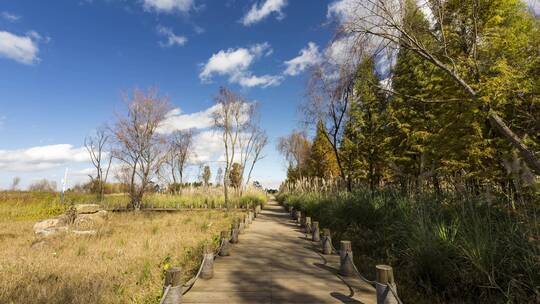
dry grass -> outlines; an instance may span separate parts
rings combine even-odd
[[[112,214],[107,224],[101,228],[96,236],[85,236],[61,235],[41,241],[37,240],[32,231],[33,220],[0,220],[0,303],[157,303],[160,297],[164,270],[171,265],[184,267],[184,274],[186,278],[192,274],[200,260],[201,248],[204,242],[217,242],[213,237],[229,227],[236,214],[212,210],[206,211],[187,211],[169,214],[126,213],[120,214]]]

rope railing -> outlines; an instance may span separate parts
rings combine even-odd
[[[160,301],[160,304],[164,304],[165,301],[168,297],[171,286],[172,285],[167,285],[164,292],[163,291],[163,295]]]
[[[393,270],[391,266],[381,265],[376,265],[377,275],[377,280],[369,280],[360,272],[354,263],[351,244],[351,241],[341,241],[341,250],[337,250],[333,245],[329,229],[323,229],[323,234],[320,238],[319,231],[319,222],[315,221],[311,222],[311,227],[306,227],[308,223],[305,218],[312,219],[306,216],[306,213],[298,211],[293,208],[289,208],[290,213],[292,218],[303,227],[306,238],[311,234],[311,240],[315,243],[319,243],[322,248],[323,254],[335,254],[340,255],[340,268],[338,273],[342,276],[355,276],[366,283],[376,288],[377,304],[403,304],[403,301],[399,298],[393,276]],[[304,219],[298,219],[300,215]]]
[[[219,257],[229,255],[228,247],[229,243],[233,244],[238,242],[238,234],[241,233],[240,222],[235,221],[230,233],[226,231],[222,232],[219,246],[214,250],[208,250],[208,247],[205,247],[202,261],[195,276],[194,276],[184,284],[179,284],[181,269],[178,267],[174,267],[166,271],[164,290],[159,304],[175,304],[180,303],[181,297],[190,291],[199,278],[210,279],[213,275],[213,261]],[[259,205],[252,210],[248,212],[247,216],[242,217],[242,226],[245,228],[254,220],[257,214],[261,211],[261,207]]]

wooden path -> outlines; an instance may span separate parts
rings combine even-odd
[[[182,303],[313,303],[376,303],[376,295],[373,287],[355,278],[342,278],[337,275],[339,264],[339,256],[323,256],[317,251],[321,245],[312,243],[289,217],[288,213],[275,202],[270,202],[245,233],[240,235],[240,242],[232,246],[231,256],[216,258],[214,266],[214,278],[207,280],[199,279],[192,288],[182,299]]]

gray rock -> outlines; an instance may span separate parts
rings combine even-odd
[[[66,232],[68,231],[68,227],[66,226],[61,226],[57,227],[52,227],[45,229],[38,230],[36,231],[35,229],[35,234],[38,236],[42,237],[46,237],[57,234],[62,232]]]
[[[95,230],[71,230],[71,234],[72,233],[75,235],[83,236],[86,235],[96,235],[97,233],[97,231]]]
[[[103,224],[106,220],[108,216],[108,215],[107,211],[101,210],[101,211],[91,214],[79,214],[75,220],[73,224],[76,228],[85,229],[89,229],[94,228]]]
[[[38,222],[33,226],[34,232],[42,230],[44,230],[60,226],[64,225],[63,224],[63,220],[60,218],[51,218],[53,219],[49,219]]]
[[[92,214],[102,210],[101,206],[97,204],[76,204],[75,207],[77,214]]]

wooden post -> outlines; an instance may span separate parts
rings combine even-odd
[[[300,223],[301,227],[305,227],[306,219],[306,212],[301,212],[301,216]]]
[[[311,225],[312,225],[311,221],[311,217],[306,217],[305,220],[305,232],[306,234],[310,234],[311,232]]]
[[[260,213],[262,209],[261,210],[261,205],[257,205],[255,208],[255,210],[258,216],[259,213],[260,215]]]
[[[219,252],[219,255],[222,256],[228,256],[230,255],[230,251],[229,240],[230,242],[229,232],[227,231],[222,231],[221,234],[221,248]]]
[[[350,241],[341,241],[340,244],[340,267],[339,274],[345,276],[350,276],[354,275],[354,270],[353,257],[352,246]]]
[[[165,279],[163,291],[164,293],[169,287],[167,294],[164,294],[162,303],[167,304],[177,304],[181,303],[182,294],[181,273],[181,267],[172,267],[167,269],[165,273]]]
[[[390,287],[397,293],[397,288],[394,280],[393,269],[391,266],[385,265],[376,265],[376,286],[377,300],[377,304],[398,304],[399,302],[396,297],[390,289]]]
[[[295,213],[295,208],[293,207],[291,207],[290,213],[292,214],[290,214],[293,219],[295,219],[296,211]]]
[[[317,242],[321,241],[320,240],[319,223],[318,221],[314,221],[313,223],[312,221],[312,241]]]
[[[328,228],[324,228],[326,229],[323,229],[322,246],[322,248],[323,254],[327,255],[331,255],[332,253],[332,243],[330,230]]]
[[[238,226],[239,232],[239,234],[243,234],[244,232],[245,226],[244,221],[241,221]]]
[[[231,236],[230,243],[234,244],[238,243],[239,239],[238,238],[239,232],[237,227],[235,226],[237,225],[233,225],[232,231],[231,232]]]
[[[203,254],[202,268],[200,276],[203,279],[210,279],[213,277],[214,271],[214,254],[212,248],[209,246],[205,246]]]
[[[296,219],[297,224],[301,224],[301,211],[296,211],[295,219]]]

